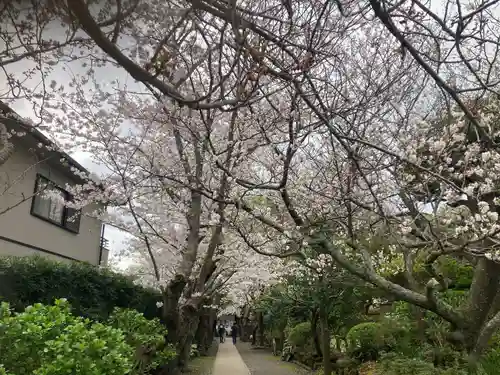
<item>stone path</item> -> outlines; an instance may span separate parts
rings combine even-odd
[[[313,375],[314,373],[292,363],[285,362],[281,361],[279,357],[273,356],[271,352],[261,349],[253,349],[249,343],[242,343],[238,342],[236,346],[239,352],[238,356],[242,359],[249,371],[245,374],[256,375]],[[232,375],[231,372],[224,373],[216,373],[213,375]],[[240,374],[235,372],[234,374]]]
[[[229,338],[225,343],[219,344],[218,352],[215,361],[213,371],[213,375],[251,375],[250,371],[242,359],[235,345],[234,346]],[[271,371],[269,374],[273,374]]]

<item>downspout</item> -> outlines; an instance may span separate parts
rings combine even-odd
[[[98,262],[98,266],[100,266],[102,261],[102,255],[104,244],[104,240],[103,242],[105,229],[105,224],[102,224],[100,239],[99,256]]]

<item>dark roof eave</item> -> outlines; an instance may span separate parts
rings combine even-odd
[[[50,147],[54,147],[55,143],[51,141],[51,140],[35,127],[29,124],[27,124],[19,120],[20,117],[17,113],[4,103],[0,100],[0,112],[6,115],[13,115],[8,119],[12,119],[11,123],[17,125],[24,131],[28,133],[33,136],[33,138],[44,145]],[[84,173],[88,175],[89,171],[68,154],[63,151],[55,150],[50,152],[57,154],[58,158],[57,163],[61,166],[65,165],[58,160],[62,159],[66,160],[69,166],[75,168]],[[71,172],[68,167],[68,172],[70,172],[74,178],[78,180],[81,184],[85,182],[81,177]],[[104,187],[102,184],[98,184],[98,187],[104,191]]]

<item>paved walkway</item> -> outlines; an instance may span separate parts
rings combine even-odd
[[[279,357],[273,356],[271,352],[267,350],[252,348],[249,343],[238,342],[236,346],[239,352],[239,354],[249,370],[251,375],[313,375],[314,373],[292,363],[281,361]],[[225,373],[215,374],[216,375],[227,375]],[[232,373],[226,373],[229,375]]]
[[[229,337],[225,343],[219,344],[218,352],[214,364],[213,375],[251,375],[248,368],[242,359],[235,345],[232,344],[232,343]]]

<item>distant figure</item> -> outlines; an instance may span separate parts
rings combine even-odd
[[[237,327],[236,323],[234,323],[231,329],[231,333],[232,339],[234,345],[236,344],[237,332]]]
[[[226,333],[225,327],[221,324],[220,324],[218,329],[218,333],[220,338],[220,343],[223,343],[224,341],[224,337]]]

